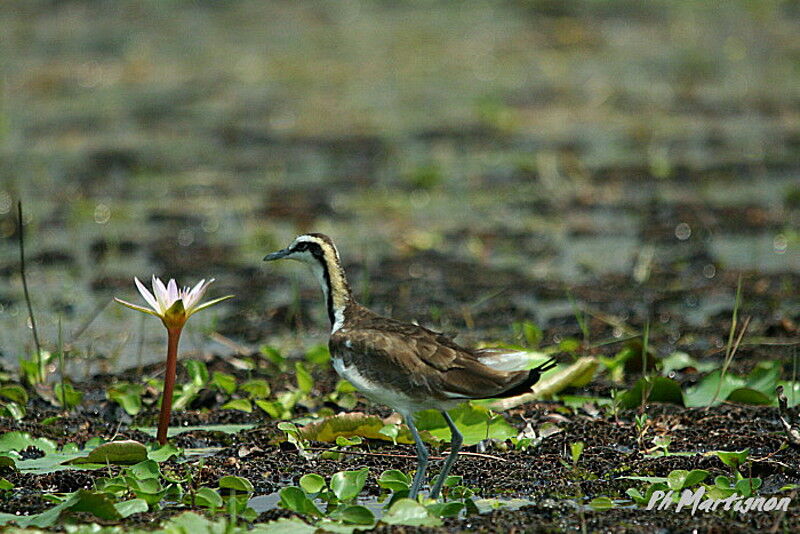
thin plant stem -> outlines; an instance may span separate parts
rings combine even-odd
[[[647,357],[647,353],[649,349],[649,337],[650,323],[649,317],[645,323],[643,334],[641,355],[642,363],[642,378],[643,382],[642,393],[642,400],[640,408],[640,414],[644,409],[644,407],[651,391],[651,387],[648,387]]]
[[[732,344],[737,325],[738,312],[741,302],[741,287],[742,277],[740,273],[737,282],[737,287],[734,306],[732,314],[732,321],[728,341],[726,348],[726,360],[728,359],[732,348]]]
[[[108,299],[96,306],[92,313],[73,333],[69,343],[70,345],[74,345],[77,341],[94,321],[112,301],[112,299]]]
[[[65,386],[65,366],[63,348],[63,337],[62,318],[59,314],[58,323],[58,346],[57,351],[59,363],[60,382],[61,382],[60,394],[62,407],[66,409],[66,404],[65,397],[66,399]]]
[[[579,308],[577,303],[572,293],[568,291],[567,294],[569,300],[572,306],[575,317],[583,336],[583,347],[588,346],[589,342],[589,330],[587,321],[583,311]]]
[[[36,348],[36,377],[39,382],[43,381],[42,370],[42,365],[41,346],[34,316],[27,282],[24,249],[24,238],[23,219],[22,202],[18,200],[18,227],[20,262],[20,271],[23,285],[24,295],[28,310],[34,341]]]
[[[730,364],[732,361],[741,343],[741,341],[751,321],[751,317],[749,315],[745,320],[741,330],[736,340],[732,346],[729,356],[727,356],[723,364],[718,384],[714,395],[706,408],[707,411],[716,400],[720,392],[722,383],[725,377]]]
[[[797,383],[798,358],[797,349],[796,345],[793,350],[792,378],[791,385],[791,401],[793,406],[795,403],[795,391]]]
[[[168,327],[168,347],[166,367],[164,381],[164,388],[162,396],[161,407],[157,435],[157,439],[160,445],[165,445],[167,441],[167,432],[170,420],[173,394],[176,377],[178,345],[182,328]]]
[[[736,351],[736,349],[733,343],[738,321],[738,313],[741,302],[741,287],[742,277],[740,273],[737,282],[737,287],[731,323],[723,366],[715,392],[706,408],[707,410],[715,402],[718,396],[729,365]],[[747,326],[746,324],[738,340],[740,340]],[[736,347],[739,347],[737,341]]]

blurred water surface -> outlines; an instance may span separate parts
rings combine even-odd
[[[192,318],[184,351],[230,350],[206,337],[215,330],[251,347],[266,341],[291,347],[321,339],[325,319],[312,278],[292,265],[263,267],[260,259],[301,231],[326,231],[338,241],[358,295],[380,310],[415,319],[476,327],[475,336],[501,334],[503,321],[525,317],[545,323],[572,310],[565,295],[538,294],[537,283],[585,284],[613,275],[646,285],[652,273],[677,272],[676,285],[710,284],[724,272],[755,271],[773,276],[800,272],[800,6],[796,1],[677,1],[355,2],[272,2],[90,1],[11,1],[0,4],[2,92],[0,103],[0,356],[8,365],[33,350],[18,270],[15,202],[24,199],[33,303],[46,346],[52,349],[60,316],[75,354],[105,358],[110,366],[125,367],[163,357],[162,328],[108,301],[114,296],[136,300],[132,277],[176,277],[182,285],[215,276],[210,296],[236,292],[238,299]],[[472,321],[486,298],[506,312]],[[702,324],[696,302],[674,308]],[[719,312],[716,293],[698,300]],[[796,309],[796,299],[779,305]]]

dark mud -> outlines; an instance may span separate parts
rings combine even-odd
[[[692,530],[758,532],[774,528],[784,532],[800,528],[800,501],[794,498],[788,513],[752,512],[746,515],[719,512],[706,515],[644,510],[625,500],[627,488],[646,489],[646,484],[618,478],[624,476],[665,476],[675,469],[706,469],[714,476],[731,474],[729,469],[716,457],[701,454],[708,451],[750,449],[753,460],[745,476],[762,478],[764,490],[773,493],[785,485],[800,483],[800,450],[786,446],[775,408],[723,405],[707,410],[700,408],[686,409],[670,405],[650,404],[643,410],[650,416],[647,428],[641,436],[633,420],[639,410],[623,411],[614,416],[591,405],[572,410],[553,402],[535,402],[510,410],[506,415],[515,428],[538,428],[544,423],[553,423],[560,430],[544,438],[539,446],[523,452],[505,450],[502,444],[486,443],[464,449],[468,452],[483,452],[496,458],[461,456],[454,471],[464,477],[464,484],[474,488],[480,497],[522,497],[535,503],[517,510],[499,510],[482,515],[449,520],[440,528],[378,527],[379,532],[485,532],[562,531],[566,529],[608,530],[614,532],[687,532]],[[340,470],[370,467],[370,474],[364,494],[378,497],[377,476],[385,469],[413,470],[415,464],[413,447],[366,440],[361,446],[352,446],[341,460],[304,459],[265,416],[221,409],[212,401],[207,409],[176,412],[173,425],[202,425],[224,423],[253,423],[254,428],[233,434],[195,429],[172,438],[177,446],[222,448],[209,456],[179,464],[172,460],[162,465],[162,469],[178,476],[192,471],[193,479],[185,489],[214,485],[222,476],[234,475],[247,477],[255,486],[255,495],[268,495],[289,484],[296,484],[302,473],[315,472],[327,477]],[[0,421],[0,431],[21,430],[55,440],[60,445],[69,442],[81,444],[95,436],[150,440],[147,435],[131,426],[152,424],[156,415],[152,407],[132,420],[122,415],[117,406],[98,400],[86,402],[71,414],[61,414],[57,423],[44,425],[36,421],[60,413],[36,400],[24,422]],[[7,471],[1,474],[20,489],[4,496],[0,506],[5,512],[36,513],[51,506],[40,497],[45,493],[68,492],[91,487],[94,479],[118,471],[118,467],[94,471],[62,471],[40,475]],[[238,375],[266,377],[276,393],[291,387],[292,377],[262,361],[255,372],[243,373],[221,358],[210,359],[208,368]],[[690,456],[659,456],[645,451],[657,435],[671,436],[670,452],[695,452]],[[77,385],[90,399],[101,399],[104,386],[125,377],[97,376],[92,382]],[[331,392],[336,380],[331,370],[316,369],[314,397]],[[570,445],[578,440],[587,444],[577,470],[561,462],[568,458]],[[596,512],[585,504],[602,495],[620,501],[620,508]],[[162,511],[131,517],[131,524],[142,524],[180,512],[168,507]],[[387,415],[386,408],[362,403],[354,409]],[[571,393],[595,395],[603,380]],[[260,521],[288,515],[285,511],[269,510],[261,514]],[[145,376],[159,372],[158,364],[142,370]],[[312,447],[329,448],[330,444],[311,442]],[[432,451],[435,456],[446,452],[446,447]],[[747,367],[747,356],[739,366]]]

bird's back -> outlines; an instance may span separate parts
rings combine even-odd
[[[505,392],[526,381],[530,371],[500,371],[481,362],[481,352],[461,347],[450,337],[417,325],[383,317],[354,303],[354,308],[348,311],[348,322],[330,336],[330,348],[336,370],[374,400],[393,406],[386,398],[375,399],[381,397],[400,395],[412,403],[440,409],[443,402],[453,405],[466,400],[503,397]]]

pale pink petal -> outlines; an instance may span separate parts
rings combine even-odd
[[[180,297],[177,285],[174,279],[170,279],[168,283],[167,289],[168,293],[168,302],[170,306],[176,302]]]
[[[158,302],[160,307],[159,311],[163,314],[169,307],[168,300],[168,292],[166,287],[161,280],[154,276],[153,277],[153,286],[154,294]]]
[[[186,309],[192,309],[198,303],[214,279],[207,280],[203,279],[191,289],[187,298],[185,302],[187,302]]]
[[[148,289],[135,277],[135,283],[141,295],[154,311],[158,312],[159,310],[158,302]]]

